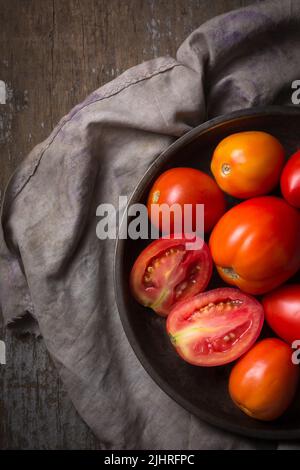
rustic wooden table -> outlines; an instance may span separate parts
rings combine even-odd
[[[129,67],[151,58],[167,54],[174,55],[177,48],[186,36],[203,22],[216,15],[254,2],[254,0],[41,0],[0,0],[0,79],[7,84],[7,104],[0,104],[0,197],[11,173],[34,145],[46,138],[59,119],[90,92],[116,76]],[[6,342],[7,364],[0,366],[0,449],[100,449],[101,445],[78,415],[68,398],[42,340],[29,336],[16,338],[9,332],[0,329],[0,337]]]

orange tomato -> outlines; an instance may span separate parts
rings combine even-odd
[[[221,141],[214,151],[211,166],[212,172],[220,188],[227,193],[238,198],[247,198],[257,196],[264,195],[272,191],[279,181],[281,171],[283,167],[285,152],[280,142],[274,137],[266,132],[256,131],[248,131],[230,135]]]
[[[296,391],[299,378],[299,367],[292,362],[292,350],[287,344],[280,340],[275,338],[269,338],[258,343],[240,359],[232,369],[229,381],[229,392],[232,399],[237,406],[248,415],[254,418],[265,421],[273,420],[281,416],[288,407],[293,399]]]
[[[300,225],[300,212],[293,208],[282,199],[271,195],[247,200],[237,205],[224,214],[212,231],[209,243],[213,259],[220,275],[227,284],[235,285],[245,292],[256,295],[265,293],[277,287],[297,272],[300,268],[300,245],[299,241]]]

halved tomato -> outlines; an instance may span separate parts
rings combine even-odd
[[[130,280],[131,291],[138,302],[145,306],[151,307],[155,312],[165,317],[177,301],[189,298],[196,294],[203,291],[207,286],[212,274],[212,259],[208,247],[203,240],[197,237],[192,238],[188,236],[179,238],[161,238],[152,242],[149,246],[144,249],[135,262],[131,271]],[[192,239],[198,249],[192,250],[187,248]]]
[[[173,345],[178,353],[183,359],[191,364],[199,366],[214,366],[226,364],[238,358],[248,350],[259,336],[263,325],[264,313],[261,304],[255,299],[235,288],[218,288],[198,295],[187,301],[180,302],[170,313],[167,320],[167,331]]]

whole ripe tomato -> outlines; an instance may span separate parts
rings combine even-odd
[[[212,172],[219,186],[227,193],[238,198],[246,198],[264,195],[270,192],[278,184],[284,161],[285,152],[280,142],[274,137],[266,132],[256,131],[248,131],[234,134],[227,137],[220,142],[214,151],[211,166]]]
[[[299,367],[292,363],[292,350],[287,344],[280,340],[275,338],[269,338],[258,343],[239,360],[232,370],[229,381],[229,392],[232,399],[237,406],[248,415],[257,419],[267,421],[273,420],[281,416],[288,407],[292,401],[296,391],[299,379]]]
[[[179,302],[171,311],[167,320],[167,331],[173,345],[178,353],[185,361],[198,366],[214,366],[226,364],[241,356],[250,348],[260,334],[264,318],[263,308],[258,301],[236,289],[230,288],[219,288],[199,294],[183,302]]]
[[[293,285],[285,285],[270,293],[263,298],[263,305],[267,321],[270,326],[277,335],[289,343],[293,343],[294,340],[300,340],[300,284],[295,284]]]
[[[247,293],[256,294],[263,294],[277,287],[297,272],[300,267],[300,245],[299,241],[300,227],[300,213],[289,205],[282,199],[271,196],[250,199],[237,205],[227,212],[219,221],[212,232],[209,243],[213,259],[220,275],[225,282],[238,287]]]
[[[191,238],[162,238],[154,241],[142,251],[135,262],[131,271],[130,278],[130,284],[131,290],[136,300],[143,305],[151,308],[157,313],[163,316],[167,315],[176,302],[180,300],[186,299],[204,290],[207,286],[212,274],[212,261],[209,249],[203,240],[194,237],[194,240],[199,242],[199,249],[191,250],[187,244],[191,242]]]
[[[152,223],[161,230],[162,228],[162,221],[159,214],[151,213],[151,206],[158,206],[164,204],[171,206],[178,203],[183,211],[184,204],[191,204],[193,208],[192,215],[192,229],[195,230],[196,214],[196,204],[204,204],[204,228],[205,232],[209,232],[225,211],[226,207],[225,199],[223,193],[212,178],[206,174],[198,170],[191,168],[173,168],[161,174],[155,182],[150,192],[148,200],[148,212]],[[174,218],[171,216],[171,234],[174,229]]]
[[[283,170],[281,177],[281,190],[284,197],[291,205],[297,208],[300,208],[300,149],[289,159]]]

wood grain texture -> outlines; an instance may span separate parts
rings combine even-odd
[[[254,0],[44,0],[0,0],[0,77],[7,85],[7,103],[0,106],[0,197],[11,174],[19,163],[34,145],[46,138],[58,120],[89,93],[131,66],[160,55],[174,55],[178,46],[191,31],[208,19],[231,9],[253,3]],[[100,449],[101,445],[75,411],[62,385],[42,340],[29,336],[18,338],[1,329],[0,338],[5,339],[7,351],[7,365],[0,365],[0,449]]]

